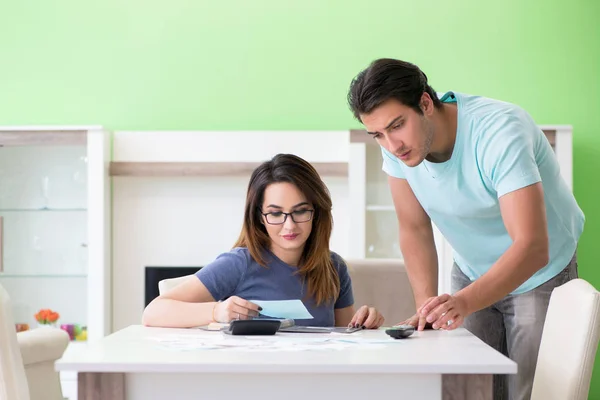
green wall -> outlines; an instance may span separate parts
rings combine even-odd
[[[346,107],[345,96],[350,79],[373,59],[386,56],[407,59],[423,67],[436,91],[452,89],[512,101],[528,109],[539,124],[572,124],[574,128],[574,192],[588,219],[579,250],[580,274],[599,288],[600,196],[597,173],[600,169],[600,3],[596,0],[504,0],[500,2],[431,0],[424,2],[397,0],[342,1],[334,0],[237,0],[221,1],[183,0],[157,1],[5,0],[0,3],[0,124],[101,124],[115,130],[174,129],[207,130],[252,129],[345,129],[358,127]],[[596,370],[590,398],[600,398],[600,366]]]

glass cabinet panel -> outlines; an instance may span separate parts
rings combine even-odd
[[[34,314],[41,309],[49,308],[61,314],[57,324],[77,324],[83,326],[87,325],[87,277],[88,271],[87,238],[87,149],[85,145],[27,145],[0,147],[0,224],[1,232],[0,283],[7,290],[14,308],[15,323],[26,323],[33,327],[37,325]]]
[[[371,144],[366,146],[366,198],[367,208],[386,206],[391,207],[393,203],[391,194],[387,179],[387,174],[382,171],[382,163],[383,161],[380,147],[376,145]]]

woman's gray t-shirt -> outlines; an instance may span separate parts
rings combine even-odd
[[[340,281],[340,293],[334,301],[325,302],[317,306],[313,297],[308,295],[306,285],[302,277],[296,273],[297,268],[286,264],[270,252],[266,252],[265,257],[266,267],[259,265],[251,256],[247,248],[236,248],[228,252],[221,254],[212,262],[201,269],[195,274],[209,291],[215,300],[222,301],[234,295],[249,301],[256,300],[286,300],[301,299],[314,319],[295,320],[297,325],[323,326],[335,326],[334,310],[351,306],[354,302],[351,281],[345,262],[338,254],[331,252],[331,258],[337,270]]]

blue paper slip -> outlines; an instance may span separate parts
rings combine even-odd
[[[261,307],[262,307],[261,315],[274,318],[289,319],[312,319],[313,317],[303,304],[301,300],[287,300],[275,301],[251,300],[251,302]]]

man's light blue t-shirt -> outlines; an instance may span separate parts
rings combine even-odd
[[[546,137],[530,116],[516,105],[482,97],[452,92],[448,92],[441,97],[442,102],[457,102],[458,121],[455,145],[450,159],[442,163],[432,163],[426,160],[414,167],[408,167],[394,155],[382,148],[383,170],[390,176],[406,179],[421,205],[453,248],[455,262],[472,281],[484,274],[510,246],[512,241],[504,225],[500,211],[499,198],[508,193],[541,181],[543,186],[549,237],[549,263],[513,292],[517,294],[531,290],[551,279],[567,266],[574,254],[584,225],[584,216],[573,195],[560,174],[558,162]]]
[[[328,327],[335,326],[334,310],[351,306],[354,302],[351,281],[345,262],[338,254],[331,252],[331,258],[338,273],[340,284],[340,291],[334,300],[317,305],[314,298],[308,295],[306,284],[301,276],[297,273],[298,269],[285,263],[269,251],[265,253],[266,268],[260,265],[252,258],[247,248],[239,247],[218,256],[215,260],[198,271],[196,275],[209,291],[215,300],[222,301],[234,295],[249,301],[256,300],[289,300],[300,299],[314,319],[295,320],[296,325],[304,325]]]

